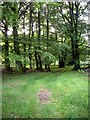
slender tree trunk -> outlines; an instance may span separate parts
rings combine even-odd
[[[43,70],[42,65],[41,56],[39,54],[38,56],[40,67],[39,69],[42,71]]]
[[[43,39],[44,37],[44,17],[43,19]],[[47,66],[46,59],[45,57],[45,70],[47,70]]]
[[[20,54],[19,46],[18,37],[18,31],[17,30],[18,26],[17,19],[19,19],[14,17],[13,20],[13,27],[12,25],[13,30],[13,34],[14,44],[14,48],[15,54],[19,56]],[[17,59],[15,60],[16,64],[16,69],[21,72],[23,71],[22,62],[19,60]],[[14,3],[14,6],[12,10],[15,15],[17,14],[17,12],[18,4]],[[19,10],[18,13],[19,15]]]
[[[37,52],[35,50],[35,56],[36,66],[36,70],[39,70],[38,59]]]
[[[29,17],[29,38],[30,42],[29,47],[29,51],[31,48],[31,39],[30,41],[31,37],[30,35],[31,35],[32,22],[32,5],[33,5],[31,1],[29,4],[30,8]],[[29,55],[29,59],[30,63],[29,66],[30,64],[30,69],[32,69],[32,56],[30,52]]]
[[[38,55],[36,49],[37,49],[36,45],[34,46],[35,52],[35,58],[36,66],[36,70],[39,70],[39,64]],[[32,38],[34,35],[33,26],[33,22],[32,25]],[[37,30],[37,26],[36,24],[36,28]]]
[[[48,64],[48,66],[47,71],[51,71],[50,66],[50,64]]]
[[[26,57],[26,50],[25,37],[25,14],[24,12],[23,21],[23,32],[24,30],[23,34],[24,42],[23,46],[24,50],[24,62],[23,71],[26,72],[26,59],[25,61]]]
[[[58,58],[59,68],[64,67],[64,63],[63,58],[62,56],[61,58],[59,54]],[[55,34],[56,42],[57,40],[57,32],[56,30]],[[63,52],[62,51],[62,55],[63,57]]]
[[[18,38],[18,34],[16,26],[18,24],[14,23],[13,24],[13,32],[14,44],[14,49],[16,54],[19,55],[20,55],[19,47]],[[16,60],[16,65],[17,71],[18,69],[21,73],[23,69],[22,65],[22,62],[20,60]]]
[[[61,51],[61,58],[59,55],[59,68],[61,68],[65,67],[65,55],[64,51]],[[64,43],[63,39],[63,35],[62,38],[61,43],[63,44]]]
[[[10,66],[9,55],[9,48],[8,37],[7,33],[8,29],[8,27],[9,26],[5,25],[5,53],[4,51],[5,57],[5,66],[7,70],[10,70]]]
[[[59,69],[60,67],[60,55],[58,56],[59,62],[58,61],[59,64]]]
[[[59,69],[60,68],[65,67],[64,57],[61,57],[61,59],[59,55]],[[62,54],[63,56],[63,51]]]
[[[47,40],[48,42],[49,34],[49,9],[47,4]],[[47,70],[50,71],[50,64],[47,64]],[[48,50],[48,45],[47,48]]]
[[[41,50],[40,45],[40,36],[41,32],[40,23],[41,25],[40,20],[40,13],[41,13],[39,9],[38,11],[38,29],[39,27],[38,34],[39,46],[39,50]],[[39,53],[38,56],[38,57],[40,68],[38,69],[43,70],[42,65],[41,57]],[[39,3],[40,5],[40,10],[41,8],[41,3]]]
[[[47,70],[47,66],[46,59],[45,60],[45,70]]]

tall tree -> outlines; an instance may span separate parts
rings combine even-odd
[[[4,34],[5,41],[3,42],[5,42],[4,49],[5,62],[5,66],[7,70],[10,70],[10,66],[9,53],[9,47],[8,36],[8,32],[10,23],[10,19],[9,18],[10,12],[9,7],[11,6],[10,3],[8,3],[4,2],[2,5],[2,24],[1,22],[2,26],[0,26],[4,29],[1,29],[3,34]]]
[[[41,3],[39,3],[38,14],[38,36],[39,46],[39,50],[41,50],[40,46],[40,42],[41,30],[41,23],[40,19],[41,13]],[[43,70],[42,65],[41,57],[39,53],[38,56],[38,57],[40,68],[38,69]]]
[[[26,43],[25,44],[24,42],[23,48],[24,46],[24,71],[25,73],[26,65],[26,60],[25,62],[26,54],[25,56],[26,52]],[[23,22],[23,29],[24,31],[23,36],[25,43],[26,42],[25,39],[26,39],[25,36],[25,15],[24,13]]]
[[[46,16],[47,28],[47,41],[48,43],[49,35],[49,7],[47,3],[47,12]],[[45,63],[45,68],[49,69],[47,70],[50,71],[50,64],[48,62],[46,65]],[[47,48],[48,50],[48,45]]]
[[[32,26],[33,22],[32,24],[32,19],[33,7],[33,3],[31,1],[29,4],[29,42],[30,40],[29,48],[29,52],[31,48],[31,30],[33,29]],[[30,65],[30,69],[32,69],[32,60],[31,62],[32,58],[30,51],[29,53],[29,57]],[[32,36],[33,36],[33,35],[32,34]]]
[[[13,5],[11,9],[13,13],[13,32],[14,46],[14,50],[16,55],[20,56],[19,44],[18,39],[18,29],[17,31],[18,27],[18,20],[17,22],[19,15],[18,11],[19,13],[18,9],[19,11],[18,6],[18,4],[17,3],[13,3]],[[16,62],[17,69],[20,71],[24,70],[23,69],[21,60],[17,59]]]

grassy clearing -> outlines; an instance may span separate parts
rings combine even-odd
[[[59,71],[53,70],[52,72],[28,73],[24,74],[4,75],[3,78],[3,94],[2,98],[3,102],[2,104],[3,110],[3,118],[29,118],[27,117],[34,118],[87,118],[88,116],[88,77],[84,75],[83,76],[83,72],[72,71],[65,69],[61,69],[61,71]],[[38,93],[41,88],[45,88],[46,89],[52,93],[50,97],[51,102],[47,104],[43,105],[40,102],[37,96]]]

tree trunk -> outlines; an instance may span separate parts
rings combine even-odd
[[[47,71],[51,71],[50,66],[50,64],[48,64],[48,66]]]
[[[37,49],[36,44],[34,47],[35,51],[35,55],[34,53],[36,65],[36,70],[39,70],[39,64],[38,55],[36,49]],[[32,39],[34,36],[33,25],[33,21],[32,24]],[[36,28],[37,30],[37,25]]]
[[[40,45],[40,36],[41,32],[40,23],[41,25],[40,20],[40,13],[41,13],[39,9],[38,10],[38,30],[39,28],[38,33],[39,46],[39,48],[38,46],[39,50],[41,50]],[[40,68],[38,69],[43,70],[42,65],[41,57],[42,56],[38,55],[39,64]],[[39,3],[40,5],[40,10],[41,8],[41,3]]]
[[[79,41],[78,34],[78,16],[79,10],[78,12],[79,8],[79,3],[77,2],[75,2],[76,11],[75,18],[75,55],[74,60],[75,58],[75,63],[73,69],[73,70],[77,70],[80,69],[79,56],[78,42]]]
[[[49,33],[49,9],[47,4],[47,41],[48,43]],[[50,64],[47,64],[47,70],[50,71]],[[48,45],[47,48],[48,50]]]
[[[71,36],[72,52],[72,62],[74,66],[72,70],[76,70],[80,69],[79,59],[79,55],[78,42],[78,11],[79,7],[77,6],[79,6],[78,2],[75,2],[76,14],[74,14],[74,3],[73,2],[69,2],[70,17],[71,19],[70,23],[71,27],[70,25],[71,33],[72,33]]]
[[[60,64],[60,55],[58,56],[59,60],[59,69],[61,67]]]
[[[14,50],[17,55],[20,55],[19,47],[18,38],[18,34],[16,26],[18,24],[14,23],[13,24],[13,32],[14,44]],[[22,66],[22,62],[20,60],[16,60],[16,67],[18,71],[22,72],[23,68]]]
[[[29,51],[31,48],[31,39],[30,41],[31,37],[30,34],[31,36],[31,28],[33,27],[32,22],[32,5],[33,5],[31,1],[29,4],[30,9],[29,16],[29,38],[30,42],[29,47]],[[30,64],[29,62],[30,68],[31,70],[32,68],[32,56],[30,52],[29,54],[29,58]],[[32,36],[33,38],[33,33]]]
[[[42,65],[41,57],[42,56],[38,55],[40,68],[39,68],[41,72],[43,70]]]
[[[39,69],[38,59],[37,54],[35,50],[35,54],[36,66],[36,70],[40,70]]]
[[[18,17],[17,18],[13,17],[13,34],[14,44],[14,48],[15,54],[19,56],[20,54],[19,48],[18,35],[18,30],[17,32],[18,25],[17,21]],[[20,60],[17,59],[15,60],[16,64],[16,69],[20,72],[24,71],[23,70],[22,63]],[[18,4],[14,3],[14,6],[12,10],[15,15],[17,14],[17,12]],[[19,13],[19,8],[18,10],[18,15]]]
[[[8,37],[7,33],[8,29],[8,27],[9,26],[5,25],[5,53],[4,51],[5,57],[5,66],[7,70],[10,70],[10,66],[9,55],[9,48]]]
[[[70,29],[71,35],[70,36],[71,40],[72,52],[72,58],[71,62],[74,66],[75,62],[75,58],[74,60],[75,56],[75,48],[74,35],[74,13],[73,12],[74,6],[73,2],[69,2],[70,18],[71,20],[70,23]]]
[[[46,59],[45,60],[45,70],[47,70],[47,66]]]
[[[61,51],[61,58],[58,59],[60,59],[60,63],[59,67],[61,68],[65,67],[65,51]],[[66,42],[63,40],[63,36],[62,34],[62,38],[61,42],[62,44]]]
[[[44,16],[43,19],[43,40],[45,36],[44,33],[45,33],[44,30]],[[47,70],[47,66],[46,59],[45,57],[45,70]]]
[[[64,57],[60,57],[59,55],[59,68],[65,67]]]
[[[24,62],[23,71],[26,72],[26,59],[25,61],[26,57],[26,50],[25,37],[25,14],[24,12],[23,21],[23,32],[24,30],[23,34],[24,42],[23,46],[24,50]]]

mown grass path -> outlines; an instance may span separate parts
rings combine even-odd
[[[53,72],[41,72],[33,73],[35,72],[23,74],[17,74],[3,75],[3,80],[2,93],[3,91],[2,100],[2,106],[3,118],[48,118],[87,118],[88,116],[88,76],[86,76],[84,72],[72,71],[71,71],[68,69],[61,69],[60,71],[54,70],[51,71]],[[50,92],[50,97],[49,95],[50,102],[48,102],[45,104],[41,104],[41,103],[38,97],[38,94],[41,89],[45,89]]]

